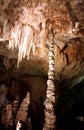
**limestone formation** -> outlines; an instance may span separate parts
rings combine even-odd
[[[57,90],[55,91],[54,79],[60,83],[64,82],[68,84],[67,88],[65,84],[64,87],[58,87],[59,93],[63,92],[66,88],[72,89],[76,84],[81,82],[84,78],[84,0],[0,0],[0,89],[2,84],[6,84],[9,89],[7,95],[4,95],[0,90],[0,110],[5,106],[5,99],[11,97],[11,103],[7,106],[6,110],[8,115],[7,120],[7,124],[12,125],[11,117],[13,113],[16,115],[17,113],[16,120],[16,124],[19,119],[25,121],[27,117],[28,107],[30,100],[29,93],[24,99],[19,108],[18,104],[19,100],[15,99],[18,92],[23,94],[21,98],[23,98],[26,93],[21,91],[30,89],[31,94],[31,100],[35,99],[35,103],[42,95],[45,99],[46,87],[44,80],[41,81],[42,77],[41,79],[35,77],[30,78],[33,80],[27,80],[29,79],[28,75],[40,77],[44,76],[49,78],[47,82],[48,88],[46,96],[46,104],[47,102],[46,109],[54,111],[54,106],[53,101],[55,104],[55,94]],[[14,80],[25,82],[24,88],[16,86],[14,93],[10,90]],[[51,111],[51,116],[47,111],[45,115],[49,118],[44,120],[49,124],[49,130],[50,126],[54,128],[52,124],[54,124],[53,115]],[[54,37],[53,41],[54,45],[50,45],[49,37],[50,39],[49,31],[51,28],[51,24],[53,31]],[[38,95],[38,91],[41,93]],[[51,69],[48,71],[49,67]],[[25,74],[27,75],[25,79]]]
[[[17,112],[16,119],[16,125],[17,123],[17,122],[21,120],[25,122],[26,122],[26,121],[28,114],[28,108],[30,101],[30,95],[28,91],[27,94],[25,98],[23,100],[20,106],[20,107]]]

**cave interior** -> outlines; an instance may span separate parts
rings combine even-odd
[[[56,118],[56,130],[84,130],[84,1],[82,0],[37,0],[33,1],[33,0],[26,1],[28,0],[1,0],[0,3],[0,130],[38,130],[42,130],[45,122],[45,112],[46,96],[48,75],[49,63],[49,45],[50,45],[49,41],[50,35],[48,34],[52,26],[53,30],[54,38],[53,42],[54,44],[55,73],[54,71],[55,81],[55,99],[56,101],[54,106],[55,110]],[[22,129],[17,128],[18,121],[22,121],[23,127]],[[47,129],[50,130],[55,130],[53,129]]]

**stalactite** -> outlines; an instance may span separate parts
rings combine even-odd
[[[28,25],[23,25],[20,23],[16,21],[14,25],[14,27],[12,27],[11,32],[9,43],[9,49],[15,50],[14,49],[14,48],[18,48],[18,62],[17,66],[18,66],[20,62],[21,62],[23,58],[27,57],[27,59],[29,59],[29,55],[30,55],[32,49],[33,55],[35,55],[35,50],[36,46],[42,47],[41,48],[42,55],[44,55],[47,41],[48,30],[46,29],[46,25],[45,21],[42,22],[37,29],[37,30],[32,27]]]
[[[45,23],[42,23],[42,27],[40,28],[42,28],[39,35],[39,39],[41,50],[41,56],[44,56],[46,47],[47,39],[48,33],[48,29],[46,29],[45,25],[46,27]]]
[[[19,49],[18,56],[18,65],[21,60],[22,62],[23,57],[24,59],[26,55],[28,60],[29,58],[30,52],[33,45],[33,30],[28,26],[23,26],[22,31],[22,33],[19,46],[18,49]]]
[[[11,29],[11,26],[9,24],[7,18],[4,22],[3,27],[3,42],[5,40],[9,40],[10,33],[9,33]]]
[[[13,49],[18,47],[20,42],[21,32],[22,24],[16,21],[14,27],[11,28],[10,37],[9,43],[9,47],[8,48],[13,50],[15,50]]]

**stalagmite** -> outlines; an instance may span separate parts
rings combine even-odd
[[[25,122],[27,118],[28,112],[28,108],[30,101],[30,96],[29,91],[26,96],[23,100],[20,106],[20,107],[17,112],[16,119],[16,125],[17,123],[17,122],[21,120]]]
[[[14,121],[15,119],[15,118],[18,108],[20,104],[20,97],[18,96],[17,95],[12,104],[12,110]]]
[[[55,106],[55,91],[54,76],[54,61],[55,63],[54,58],[54,36],[52,28],[50,31],[50,37],[49,52],[49,66],[48,77],[47,86],[48,84],[46,95],[46,103],[45,108],[46,106],[45,115],[45,122],[43,130],[54,130],[56,126],[56,118],[54,104]]]
[[[8,104],[6,107],[6,116],[7,122],[6,126],[7,130],[9,127],[13,128],[13,124],[14,120],[12,112],[12,104]]]

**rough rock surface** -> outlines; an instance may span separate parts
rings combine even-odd
[[[46,75],[47,77],[48,67],[48,51],[49,42],[42,46],[42,49],[40,49],[40,45],[38,43],[36,46],[36,51],[34,56],[31,52],[29,60],[25,58],[21,61],[18,69],[17,70],[18,49],[14,47],[14,50],[8,49],[10,38],[11,32],[15,30],[12,29],[16,29],[16,25],[19,24],[26,26],[28,25],[41,34],[41,31],[38,29],[41,29],[41,23],[44,28],[45,24],[47,29],[49,29],[51,22],[53,25],[54,32],[55,52],[55,73],[56,79],[62,80],[66,78],[67,79],[74,77],[79,77],[83,75],[84,73],[84,21],[84,12],[83,14],[84,6],[84,1],[82,0],[40,0],[30,1],[24,0],[26,1],[20,0],[13,0],[15,1],[9,0],[1,0],[0,3],[0,51],[0,55],[4,56],[3,64],[6,66],[6,70],[7,70],[11,67],[12,72],[18,72],[25,73],[33,75]],[[38,36],[37,32],[35,36]]]

